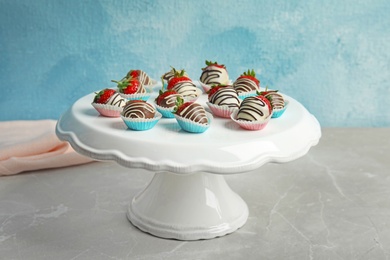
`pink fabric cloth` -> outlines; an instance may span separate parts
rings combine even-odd
[[[17,174],[22,172],[43,169],[62,167],[87,163],[94,160],[76,153],[68,143],[59,140],[55,133],[56,120],[39,120],[37,121],[12,121],[0,122],[0,176]]]

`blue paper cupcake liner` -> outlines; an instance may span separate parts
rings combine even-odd
[[[151,94],[150,92],[146,92],[148,93],[136,94],[126,94],[120,93],[120,95],[124,98],[128,100],[142,100],[146,101],[150,98]]]
[[[159,106],[156,104],[155,106],[158,111],[162,114],[162,117],[167,118],[174,118],[174,114],[172,113],[174,109],[174,107],[168,108],[163,107]]]
[[[176,119],[179,125],[184,131],[192,133],[202,133],[206,131],[210,126],[212,116],[210,115],[212,114],[207,113],[207,115],[209,122],[208,124],[202,124],[194,122],[188,119],[182,117],[178,115],[174,114],[174,116]]]
[[[248,97],[255,96],[257,95],[257,92],[255,91],[251,91],[249,92],[244,92],[238,93],[238,97],[242,100],[243,100]]]
[[[141,119],[137,118],[135,119],[131,118],[127,118],[121,115],[121,117],[124,122],[128,128],[132,130],[141,131],[148,130],[154,127],[162,116],[159,112],[156,112],[155,117],[151,119]]]
[[[285,111],[287,107],[289,102],[287,101],[289,100],[285,100],[285,104],[284,108],[280,109],[274,109],[273,111],[272,118],[277,118],[281,116]]]

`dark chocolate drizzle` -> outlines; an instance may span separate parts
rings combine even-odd
[[[224,87],[219,89],[210,97],[209,101],[214,104],[220,106],[225,105],[229,107],[235,108],[239,108],[240,101],[236,92],[233,87],[229,86],[228,87]]]
[[[268,106],[261,100],[255,97],[246,97],[242,102],[238,112],[237,117],[238,120],[251,121],[257,121],[264,117],[265,115],[263,111],[264,109],[268,109]]]
[[[249,92],[255,90],[259,90],[259,88],[257,84],[254,81],[247,78],[238,78],[233,84],[233,86],[237,92],[238,93],[242,93]]]

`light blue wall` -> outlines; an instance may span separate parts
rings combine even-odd
[[[185,1],[157,0],[153,1],[97,0],[0,0],[0,120],[57,118],[75,101],[86,94],[112,85],[110,79],[119,79],[130,69],[143,69],[155,78],[169,69],[169,65],[186,69],[193,79],[198,79],[205,59],[218,61],[226,65],[233,80],[246,69],[255,69],[262,84],[277,88],[298,100],[315,115],[323,126],[390,126],[390,0],[379,1],[300,1],[248,0],[244,1],[204,0]]]

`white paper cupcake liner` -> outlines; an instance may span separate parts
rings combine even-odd
[[[239,110],[237,108],[231,115],[231,119],[235,122],[242,128],[248,130],[255,131],[264,129],[267,125],[271,118],[272,114],[266,118],[262,121],[253,121],[237,120],[237,115]]]
[[[119,117],[122,111],[123,111],[123,107],[120,107],[111,105],[96,103],[91,103],[94,108],[103,116],[108,117]]]

